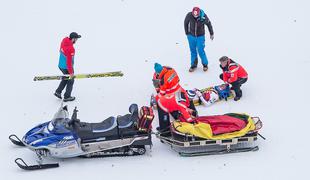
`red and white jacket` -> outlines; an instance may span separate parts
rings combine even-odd
[[[235,82],[238,78],[247,78],[248,76],[247,72],[246,71],[240,64],[234,62],[234,61],[230,59],[229,58],[228,63],[225,67],[219,66],[222,68],[223,72],[223,81],[227,83],[231,83]]]

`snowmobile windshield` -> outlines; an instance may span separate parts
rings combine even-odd
[[[69,127],[68,122],[71,120],[67,118],[55,118],[57,119],[53,119],[49,124],[48,127],[49,131],[53,132],[54,133],[61,134],[65,133],[69,133],[71,131],[67,128]]]
[[[70,121],[68,112],[66,108],[67,107],[61,107],[56,113],[54,116],[53,120],[49,123],[48,128],[51,132],[59,134],[60,133],[67,133],[71,131],[68,129],[69,125],[68,126],[69,121]]]

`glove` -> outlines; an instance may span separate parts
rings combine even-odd
[[[156,99],[153,93],[151,96],[150,102],[150,106],[155,108],[156,110],[157,104]]]
[[[214,35],[210,35],[210,38],[213,42],[214,36]]]

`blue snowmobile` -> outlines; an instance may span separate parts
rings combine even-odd
[[[70,120],[67,106],[61,106],[52,120],[38,125],[27,132],[21,140],[14,134],[10,135],[9,138],[13,144],[20,146],[24,146],[35,152],[38,158],[38,165],[27,165],[22,158],[18,158],[14,161],[19,167],[25,170],[31,170],[52,168],[59,167],[59,163],[45,164],[43,162],[44,157],[61,158],[81,157],[88,158],[110,156],[124,156],[141,155],[145,154],[146,150],[145,146],[152,146],[151,135],[151,124],[154,117],[152,110],[148,107],[144,106],[140,109],[140,114],[137,104],[132,104],[129,108],[130,113],[123,116],[110,117],[99,123],[93,123],[81,122],[77,117],[77,111],[76,106]]]

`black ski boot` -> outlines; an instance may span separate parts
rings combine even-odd
[[[64,100],[64,102],[73,101],[75,100],[75,97],[73,96],[71,96],[67,98],[64,98],[63,102]]]
[[[61,93],[55,92],[54,94],[57,98],[62,99]]]

